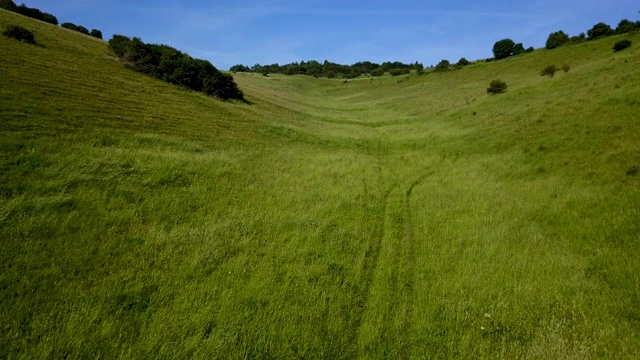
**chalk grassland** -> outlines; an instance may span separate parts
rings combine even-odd
[[[620,36],[471,66],[458,71],[350,81],[243,74],[234,77],[252,104],[222,102],[136,74],[111,57],[104,42],[0,10],[0,27],[19,24],[35,32],[38,47],[0,37],[0,344],[1,358],[515,358],[538,359],[636,358],[640,356],[640,173],[640,69],[640,56],[635,47],[616,54],[610,50]],[[488,97],[484,90],[497,77],[510,85],[506,94]],[[571,68],[551,78],[539,76],[544,66],[566,64]],[[629,38],[640,45],[640,35]]]

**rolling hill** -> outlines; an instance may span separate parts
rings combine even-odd
[[[0,358],[338,358],[480,358],[571,359],[640,357],[640,52],[640,35],[616,36],[490,62],[478,62],[456,71],[348,80],[235,73],[234,78],[250,103],[221,101],[133,72],[111,55],[106,42],[0,9],[0,29],[16,24],[34,32],[38,46],[0,38]],[[485,89],[494,78],[507,82],[508,92],[490,97]],[[633,47],[614,54],[612,45],[625,37],[633,41]],[[569,67],[551,77],[539,75],[547,65]]]

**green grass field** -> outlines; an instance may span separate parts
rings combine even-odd
[[[348,81],[238,73],[234,77],[251,104],[220,101],[135,73],[110,56],[106,42],[0,10],[0,30],[15,23],[35,32],[38,47],[0,36],[0,358],[317,359],[444,358],[531,359],[638,359],[640,355],[640,55],[640,35],[617,36],[489,63],[480,62],[455,71]],[[544,66],[570,64],[570,70],[550,78],[539,75]],[[488,96],[485,89],[496,78],[510,86],[505,94]],[[612,45],[625,37],[634,41],[631,48],[614,54]]]

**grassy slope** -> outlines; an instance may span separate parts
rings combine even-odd
[[[616,37],[485,64],[441,74],[350,81],[240,74],[235,78],[254,105],[221,102],[133,73],[108,56],[106,43],[0,10],[0,27],[16,23],[32,29],[42,46],[35,47],[0,37],[0,240],[0,352],[6,357],[116,357],[209,358],[213,357],[340,358],[421,357],[554,358],[632,358],[640,356],[640,273],[637,259],[640,210],[640,176],[626,173],[639,164],[640,56],[635,48],[614,54],[610,51]],[[496,77],[510,84],[507,94],[489,97],[483,89]],[[545,65],[570,63],[571,70],[551,78],[538,76]]]

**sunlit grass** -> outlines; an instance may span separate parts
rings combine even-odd
[[[614,54],[610,49],[620,36],[440,73],[344,81],[300,77],[235,74],[235,78],[251,104],[223,102],[137,74],[110,57],[105,42],[0,10],[0,27],[18,23],[34,32],[40,48],[0,37],[0,325],[0,353],[7,358],[470,358],[537,359],[634,358],[640,356],[640,273],[637,259],[640,210],[640,163],[639,82],[640,57],[633,48]],[[505,95],[488,96],[485,89],[496,78],[510,85]],[[571,64],[569,73],[559,72],[552,78],[539,76],[544,66]]]

